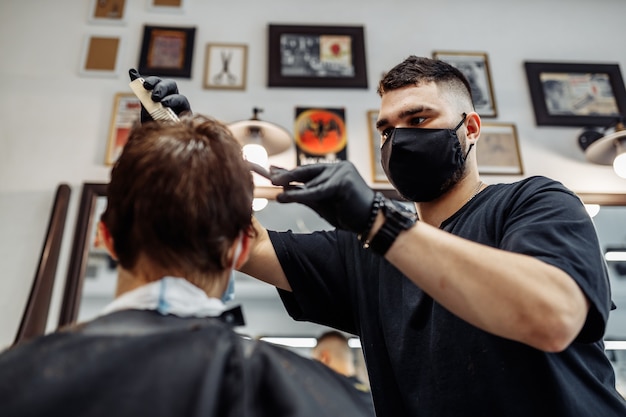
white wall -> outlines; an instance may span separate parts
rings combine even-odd
[[[410,54],[429,55],[435,50],[482,51],[488,52],[499,115],[496,120],[517,124],[525,175],[543,174],[560,180],[577,192],[626,192],[626,181],[615,176],[610,168],[586,163],[576,143],[579,128],[535,127],[522,61],[618,62],[626,69],[626,55],[620,45],[626,37],[626,3],[622,0],[526,0],[513,3],[496,0],[419,2],[414,0],[337,0],[297,1],[293,0],[212,2],[200,0],[186,0],[184,13],[170,14],[148,12],[146,0],[128,0],[125,26],[90,24],[88,17],[92,1],[64,0],[0,0],[0,263],[3,278],[0,290],[0,346],[11,343],[40,251],[55,187],[64,181],[74,188],[59,271],[57,294],[64,280],[81,182],[107,182],[109,168],[103,164],[114,93],[128,90],[126,69],[137,65],[143,24],[197,25],[192,79],[178,80],[179,87],[189,98],[195,111],[209,114],[227,122],[248,118],[254,105],[266,109],[261,117],[291,129],[295,106],[345,107],[349,141],[348,156],[368,179],[370,175],[366,112],[379,106],[374,86],[382,73]],[[364,24],[369,86],[368,90],[298,89],[267,89],[266,84],[267,47],[266,36],[268,23],[301,24]],[[207,42],[245,43],[249,46],[247,90],[241,91],[202,90],[204,50]],[[77,75],[84,37],[90,34],[123,36],[122,70],[117,78],[87,78]],[[516,177],[490,177],[486,182],[511,181]],[[295,164],[293,158],[279,161],[284,165]]]

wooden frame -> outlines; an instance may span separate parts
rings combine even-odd
[[[193,55],[196,27],[179,27],[157,26],[144,25],[144,30],[141,50],[138,67],[139,73],[146,76],[157,76],[170,77],[191,78],[192,61]]]
[[[35,276],[22,318],[14,341],[14,345],[22,343],[45,333],[60,252],[71,192],[69,185],[65,184],[60,184],[57,189],[44,242]]]
[[[490,67],[487,54],[483,52],[464,52],[434,51],[432,55],[434,59],[437,59],[449,63],[461,71],[466,77],[470,83],[475,109],[478,114],[482,117],[497,117],[497,107],[491,77]]]
[[[372,176],[372,182],[390,184],[390,183],[381,165],[381,138],[376,126],[378,115],[378,110],[369,110],[367,113],[367,118],[370,149],[370,161]]]
[[[590,127],[595,126],[607,127],[616,123],[619,118],[626,113],[626,90],[620,69],[619,64],[532,62],[525,62],[524,64],[537,125]]]
[[[90,10],[89,21],[91,23],[120,24],[125,24],[125,18],[126,0],[92,0],[92,6]]]
[[[119,156],[128,139],[129,132],[135,123],[140,120],[141,108],[141,101],[132,93],[117,93],[114,98],[114,103],[109,130],[105,160],[105,165],[113,165]]]
[[[504,123],[484,122],[481,127],[480,137],[477,143],[477,161],[480,174],[507,175],[523,175],[523,168],[516,126],[511,123]]]
[[[367,88],[367,77],[364,42],[364,30],[362,26],[302,26],[269,24],[269,34],[268,87],[318,87],[341,88]]]
[[[95,219],[95,210],[97,198],[106,195],[106,190],[107,184],[101,183],[83,183],[81,196],[70,259],[71,259],[68,270],[59,318],[58,325],[60,327],[74,323],[77,319],[80,300],[87,261],[88,253],[91,245],[89,239],[93,225],[100,219]]]
[[[206,45],[205,68],[203,82],[203,88],[208,89],[245,90],[246,86],[247,68],[247,57],[248,47],[244,44],[221,44],[209,43]]]
[[[100,35],[87,35],[84,40],[83,44],[79,71],[79,75],[85,76],[108,77],[115,77],[119,74],[120,66],[119,57],[121,54],[122,44],[122,40],[120,36]]]

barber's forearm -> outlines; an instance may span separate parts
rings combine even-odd
[[[251,246],[250,255],[248,261],[241,266],[240,271],[283,290],[291,291],[291,288],[277,256],[266,229],[261,226],[255,218],[253,224],[256,236],[251,239]]]
[[[590,305],[581,290],[572,278],[559,269],[531,257],[499,250],[454,236],[422,222],[418,222],[413,228],[400,234],[385,256],[388,260],[439,303],[464,320],[490,333],[521,342],[545,351],[560,351],[572,342],[582,328]]]

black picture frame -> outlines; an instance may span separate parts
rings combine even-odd
[[[537,126],[550,126],[607,127],[616,123],[626,112],[626,90],[619,65],[615,63],[575,63],[553,62],[524,62],[527,78]]]
[[[483,118],[497,118],[497,106],[493,86],[488,54],[484,52],[452,51],[433,51],[432,55],[433,59],[441,60],[450,64],[460,70],[466,77],[470,85],[474,103],[475,111]]]
[[[268,42],[269,57],[268,62],[268,87],[275,87],[346,88],[367,88],[368,86],[364,41],[364,26],[325,26],[303,25],[284,25],[270,24]]]
[[[138,67],[139,73],[146,76],[179,77],[177,78],[191,78],[191,74],[193,54],[195,39],[196,27],[182,27],[160,26],[145,25]]]

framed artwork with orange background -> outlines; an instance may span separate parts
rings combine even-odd
[[[296,107],[294,134],[297,154],[297,165],[306,165],[314,163],[331,163],[347,159],[347,135],[345,125],[345,108],[308,108]]]
[[[129,132],[133,125],[140,119],[141,107],[141,101],[132,93],[117,93],[114,100],[114,104],[109,131],[108,143],[105,158],[105,165],[111,165],[115,163],[128,139]]]

